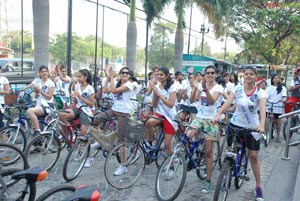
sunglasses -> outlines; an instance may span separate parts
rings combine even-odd
[[[214,72],[206,72],[206,75],[211,75],[209,74],[213,75],[216,73]]]
[[[128,72],[123,72],[125,71],[121,72],[121,74],[126,75],[124,74],[128,75],[130,73]]]
[[[66,71],[60,71],[63,72],[68,72]]]

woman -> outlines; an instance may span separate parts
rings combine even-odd
[[[260,134],[264,133],[266,113],[265,114],[266,98],[266,94],[264,90],[258,88],[255,84],[257,73],[255,69],[251,67],[246,67],[244,74],[244,86],[236,86],[229,96],[227,100],[220,109],[217,114],[215,118],[216,120],[220,120],[220,116],[226,109],[234,99],[236,104],[236,109],[231,119],[229,133],[233,133],[232,128],[238,128],[243,130],[238,132],[238,135],[247,137],[245,142],[247,147],[252,168],[253,172],[256,182],[256,200],[263,200],[262,187],[261,189],[260,166],[260,162],[258,157],[258,153],[260,146],[260,142],[255,139],[248,130],[242,128],[258,129],[257,130]],[[257,111],[260,110],[260,121]],[[228,140],[228,145],[231,145],[231,140]]]
[[[187,132],[187,136],[192,139],[197,133],[197,129],[199,128],[203,129],[207,133],[205,137],[205,144],[206,162],[207,178],[205,186],[201,190],[202,193],[209,193],[211,190],[211,180],[213,165],[213,144],[217,139],[218,129],[218,125],[213,122],[214,117],[217,112],[217,107],[220,105],[221,97],[224,88],[216,83],[217,69],[213,66],[207,66],[205,69],[205,75],[202,79],[201,84],[198,89],[196,82],[192,82],[192,91],[190,100],[192,104],[196,99],[196,97],[200,97],[201,103],[197,113],[196,118],[192,121],[190,126],[196,129],[189,129]]]
[[[277,136],[277,143],[281,143],[280,136],[281,120],[279,117],[283,112],[283,102],[287,102],[286,101],[287,94],[286,89],[282,84],[279,76],[275,75],[273,75],[271,79],[271,86],[267,88],[266,93],[268,98],[267,99],[267,112],[269,112],[269,110],[272,106],[273,111],[273,115],[275,120]],[[271,103],[278,103],[272,105]]]
[[[151,146],[152,142],[153,126],[158,125],[161,121],[156,118],[163,119],[163,127],[165,142],[166,150],[169,155],[173,152],[172,147],[172,143],[173,137],[177,129],[176,123],[172,121],[172,117],[175,115],[176,111],[175,105],[176,97],[176,89],[168,74],[170,74],[168,68],[162,67],[158,69],[157,77],[159,84],[155,86],[155,83],[151,81],[149,84],[149,86],[153,92],[152,105],[157,108],[155,114],[151,116],[146,122],[147,132],[148,134],[147,139]]]
[[[87,132],[88,127],[90,123],[88,118],[87,115],[92,117],[95,113],[94,104],[95,94],[94,89],[91,84],[92,84],[92,77],[87,69],[83,69],[78,72],[78,84],[75,86],[75,90],[71,92],[71,96],[74,100],[75,106],[70,109],[67,109],[68,113],[60,113],[60,119],[63,123],[62,128],[62,134],[65,135],[66,129],[65,125],[67,125],[69,120],[80,118],[80,122],[81,126],[80,128],[81,134],[82,135],[84,136]],[[93,160],[89,158],[86,162],[85,167],[90,167],[92,164]]]
[[[123,67],[119,72],[119,81],[115,84],[114,73],[113,68],[109,67],[106,70],[107,78],[104,84],[103,92],[107,93],[112,92],[114,101],[112,108],[95,116],[93,124],[98,125],[106,121],[111,120],[112,117],[115,116],[117,117],[118,127],[123,129],[118,129],[118,141],[123,142],[125,138],[126,128],[128,127],[129,121],[130,113],[132,109],[131,107],[130,100],[132,96],[133,90],[133,85],[129,80],[130,76],[128,67]],[[128,173],[127,167],[121,164],[114,172],[114,176],[118,176]],[[125,151],[121,155],[121,163],[125,161]]]
[[[35,98],[37,98],[37,102],[36,106],[27,110],[27,113],[34,127],[34,135],[39,134],[41,131],[39,125],[38,117],[46,116],[50,111],[49,107],[53,108],[54,107],[53,102],[53,96],[55,88],[55,84],[54,83],[49,77],[49,69],[45,65],[41,65],[39,69],[39,75],[40,77],[33,80],[33,81],[30,85],[33,89],[35,92]]]
[[[1,129],[4,124],[3,121],[3,114],[5,110],[4,106],[5,102],[5,95],[8,95],[10,87],[9,86],[9,82],[7,78],[1,75],[2,71],[2,67],[0,64],[0,103],[1,107],[0,114],[0,127]],[[6,138],[5,134],[1,134],[0,137],[1,137],[1,141],[2,143],[6,143]]]
[[[57,109],[61,109],[64,108],[65,105],[70,96],[69,94],[69,90],[71,82],[71,78],[67,75],[67,68],[63,65],[61,65],[58,69],[58,76],[54,78],[56,92],[59,91],[63,91],[65,95],[64,97],[59,97],[56,99]]]
[[[229,81],[234,84],[234,86],[240,85],[240,83],[238,79],[238,75],[233,73],[233,75],[232,73]]]

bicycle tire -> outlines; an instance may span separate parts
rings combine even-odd
[[[69,182],[73,180],[78,177],[78,176],[82,170],[87,159],[89,155],[90,150],[90,146],[88,142],[84,140],[80,139],[79,138],[68,153],[64,162],[63,169],[63,177],[65,180],[65,181]]]
[[[28,199],[24,199],[24,200],[33,201],[35,200],[36,192],[36,186],[34,182],[29,182],[27,185],[27,181],[24,180],[26,179],[15,180],[11,179],[11,176],[15,173],[20,171],[23,169],[14,168],[9,169],[1,170],[1,177],[7,185],[7,188],[5,192],[3,193],[2,191],[3,187],[0,183],[0,195],[6,195],[4,196],[6,197],[2,200],[18,200],[22,195],[22,191],[26,190],[27,194],[29,195]],[[6,182],[7,178],[9,180]],[[18,194],[15,193],[18,192]]]
[[[264,143],[265,147],[268,147],[269,142],[271,133],[271,130],[273,130],[272,125],[272,121],[274,120],[270,117],[267,117],[266,122],[266,133],[265,131],[266,139],[265,138]]]
[[[241,187],[245,179],[245,175],[247,174],[247,168],[248,160],[246,152],[242,152],[240,155],[240,158],[237,157],[236,162],[236,170],[237,174],[234,179],[235,188],[238,189]]]
[[[25,155],[31,167],[38,166],[49,171],[57,162],[61,151],[60,142],[57,136],[56,135],[50,132],[46,131],[36,136],[32,139],[32,140],[27,146],[25,151]]]
[[[226,201],[227,197],[229,192],[228,192],[231,186],[232,172],[232,170],[231,165],[232,161],[228,159],[226,159],[221,169],[216,185],[214,194],[213,201]]]
[[[177,152],[176,153],[168,157],[163,163],[156,176],[155,189],[158,200],[163,201],[168,201],[175,200],[178,196],[182,190],[183,187],[186,179],[187,169],[185,157],[181,154],[181,153]],[[173,175],[169,173],[172,171]]]
[[[56,186],[50,189],[45,192],[40,196],[35,200],[37,201],[45,201],[60,200],[67,197],[75,192],[76,188],[75,186],[66,184],[61,185],[57,186]]]
[[[219,168],[221,169],[222,167],[222,165],[224,161],[226,151],[224,150],[226,150],[227,142],[227,136],[222,136],[224,137],[220,138],[220,143],[221,141],[220,146],[220,153],[218,161]]]
[[[0,166],[2,166],[6,167],[12,165],[15,167],[13,168],[25,169],[29,168],[28,162],[23,152],[15,146],[10,144],[4,144],[0,143],[0,147],[3,149],[0,153]]]
[[[0,130],[0,135],[5,135],[6,137],[6,142],[4,143],[10,144],[12,144],[19,148],[22,151],[24,151],[26,147],[27,139],[25,134],[22,128],[21,128],[16,125],[11,125],[4,127],[1,129]],[[0,143],[3,143],[1,139],[0,137]]]
[[[111,150],[106,158],[104,168],[104,174],[106,179],[109,184],[115,188],[120,189],[126,189],[134,185],[142,173],[144,169],[145,165],[145,157],[142,149],[139,144],[128,142],[122,142],[117,145]],[[128,172],[122,175],[114,176],[114,172],[121,164],[120,155],[122,149],[125,153],[125,158],[123,164],[127,169]]]

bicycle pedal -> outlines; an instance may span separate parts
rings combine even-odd
[[[249,181],[250,179],[250,177],[246,176],[244,176],[245,181]]]

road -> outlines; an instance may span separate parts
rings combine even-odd
[[[87,184],[99,187],[101,194],[101,201],[135,200],[152,201],[157,200],[155,192],[155,181],[157,169],[154,163],[146,166],[142,175],[134,186],[128,189],[122,190],[114,189],[106,182],[103,168],[105,159],[100,152],[96,157],[92,167],[90,168],[84,168],[78,178],[70,183],[76,185],[83,184]],[[277,143],[274,138],[266,149],[262,142],[259,157],[261,161],[261,172],[262,185],[263,190],[267,184],[277,162],[284,154],[284,143]],[[188,172],[185,184],[182,191],[176,200],[181,201],[209,201],[213,199],[214,189],[209,194],[202,194],[200,191],[202,187],[205,183],[197,178],[195,170]],[[62,174],[63,160],[66,154],[66,150],[64,150],[58,162],[53,169],[49,171],[49,178],[46,180],[37,184],[37,196],[49,189],[60,184],[65,184]],[[250,201],[255,200],[255,181],[250,165],[249,168],[248,175],[251,180],[244,182],[244,183],[241,189],[237,190],[233,187],[230,191],[228,200]],[[212,180],[213,188],[216,183],[219,172],[219,167],[213,170],[213,176]]]

